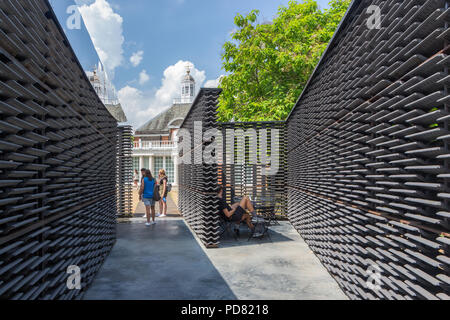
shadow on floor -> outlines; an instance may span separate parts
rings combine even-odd
[[[276,228],[271,227],[269,231],[270,236],[266,235],[262,238],[250,238],[250,230],[245,226],[241,224],[240,229],[240,236],[236,238],[234,234],[234,227],[232,227],[230,232],[225,231],[222,235],[220,239],[220,248],[224,248],[242,246],[250,246],[273,243],[282,242],[295,241],[281,233],[274,230]]]
[[[180,214],[176,213],[168,213],[167,216],[167,218],[180,218]],[[146,216],[146,214],[142,213],[136,213],[132,216],[135,218],[145,218]]]
[[[138,195],[136,191],[133,195],[135,204],[135,209],[133,214],[133,218],[144,218],[146,214],[146,210],[144,205],[143,202],[138,200]],[[172,197],[170,193],[167,198],[167,217],[170,218],[179,218],[180,214],[177,207],[175,202]],[[155,213],[160,213],[160,208],[159,203],[155,203]]]
[[[91,287],[83,298],[87,300],[214,300],[235,300],[236,297],[228,285],[206,255],[182,219],[161,219],[156,226],[147,227],[142,223],[127,223],[117,225],[117,243],[100,271]]]

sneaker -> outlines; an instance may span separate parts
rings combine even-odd
[[[156,221],[154,221],[149,224],[151,225],[156,225]]]
[[[168,216],[165,214],[160,215],[161,218],[164,218]]]
[[[160,217],[162,215],[158,213],[157,212],[156,217]]]
[[[145,223],[145,224],[147,227],[151,226],[151,223],[147,223],[149,222]]]

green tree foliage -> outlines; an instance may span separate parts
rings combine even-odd
[[[222,56],[223,66],[228,75],[222,79],[220,87],[224,90],[219,102],[219,120],[224,121],[239,121],[284,120],[289,113],[302,91],[336,29],[350,2],[349,0],[331,0],[329,9],[320,10],[315,0],[305,0],[302,4],[292,0],[287,7],[281,5],[274,20],[269,23],[257,23],[259,11],[253,11],[246,16],[238,14],[235,18],[236,31],[232,35],[232,41],[224,43]]]

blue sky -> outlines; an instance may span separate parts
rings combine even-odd
[[[245,14],[254,9],[261,10],[260,21],[272,20],[280,5],[287,5],[289,0],[117,0],[51,0],[52,5],[83,67],[90,70],[100,57],[117,91],[130,123],[138,127],[171,105],[171,101],[179,95],[178,83],[188,63],[193,69],[193,74],[197,81],[197,90],[201,86],[213,86],[215,82],[224,72],[221,68],[221,50],[223,43],[230,39],[230,34],[234,28],[234,18],[237,13]],[[79,7],[85,23],[80,29],[69,30],[65,22],[71,15],[66,12],[67,8],[76,3]],[[328,0],[318,0],[319,5],[326,8]],[[88,41],[92,39],[93,45]]]

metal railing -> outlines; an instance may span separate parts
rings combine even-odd
[[[134,142],[134,149],[137,150],[151,150],[160,149],[164,150],[175,149],[177,148],[177,142],[171,141],[137,141],[139,142]]]

